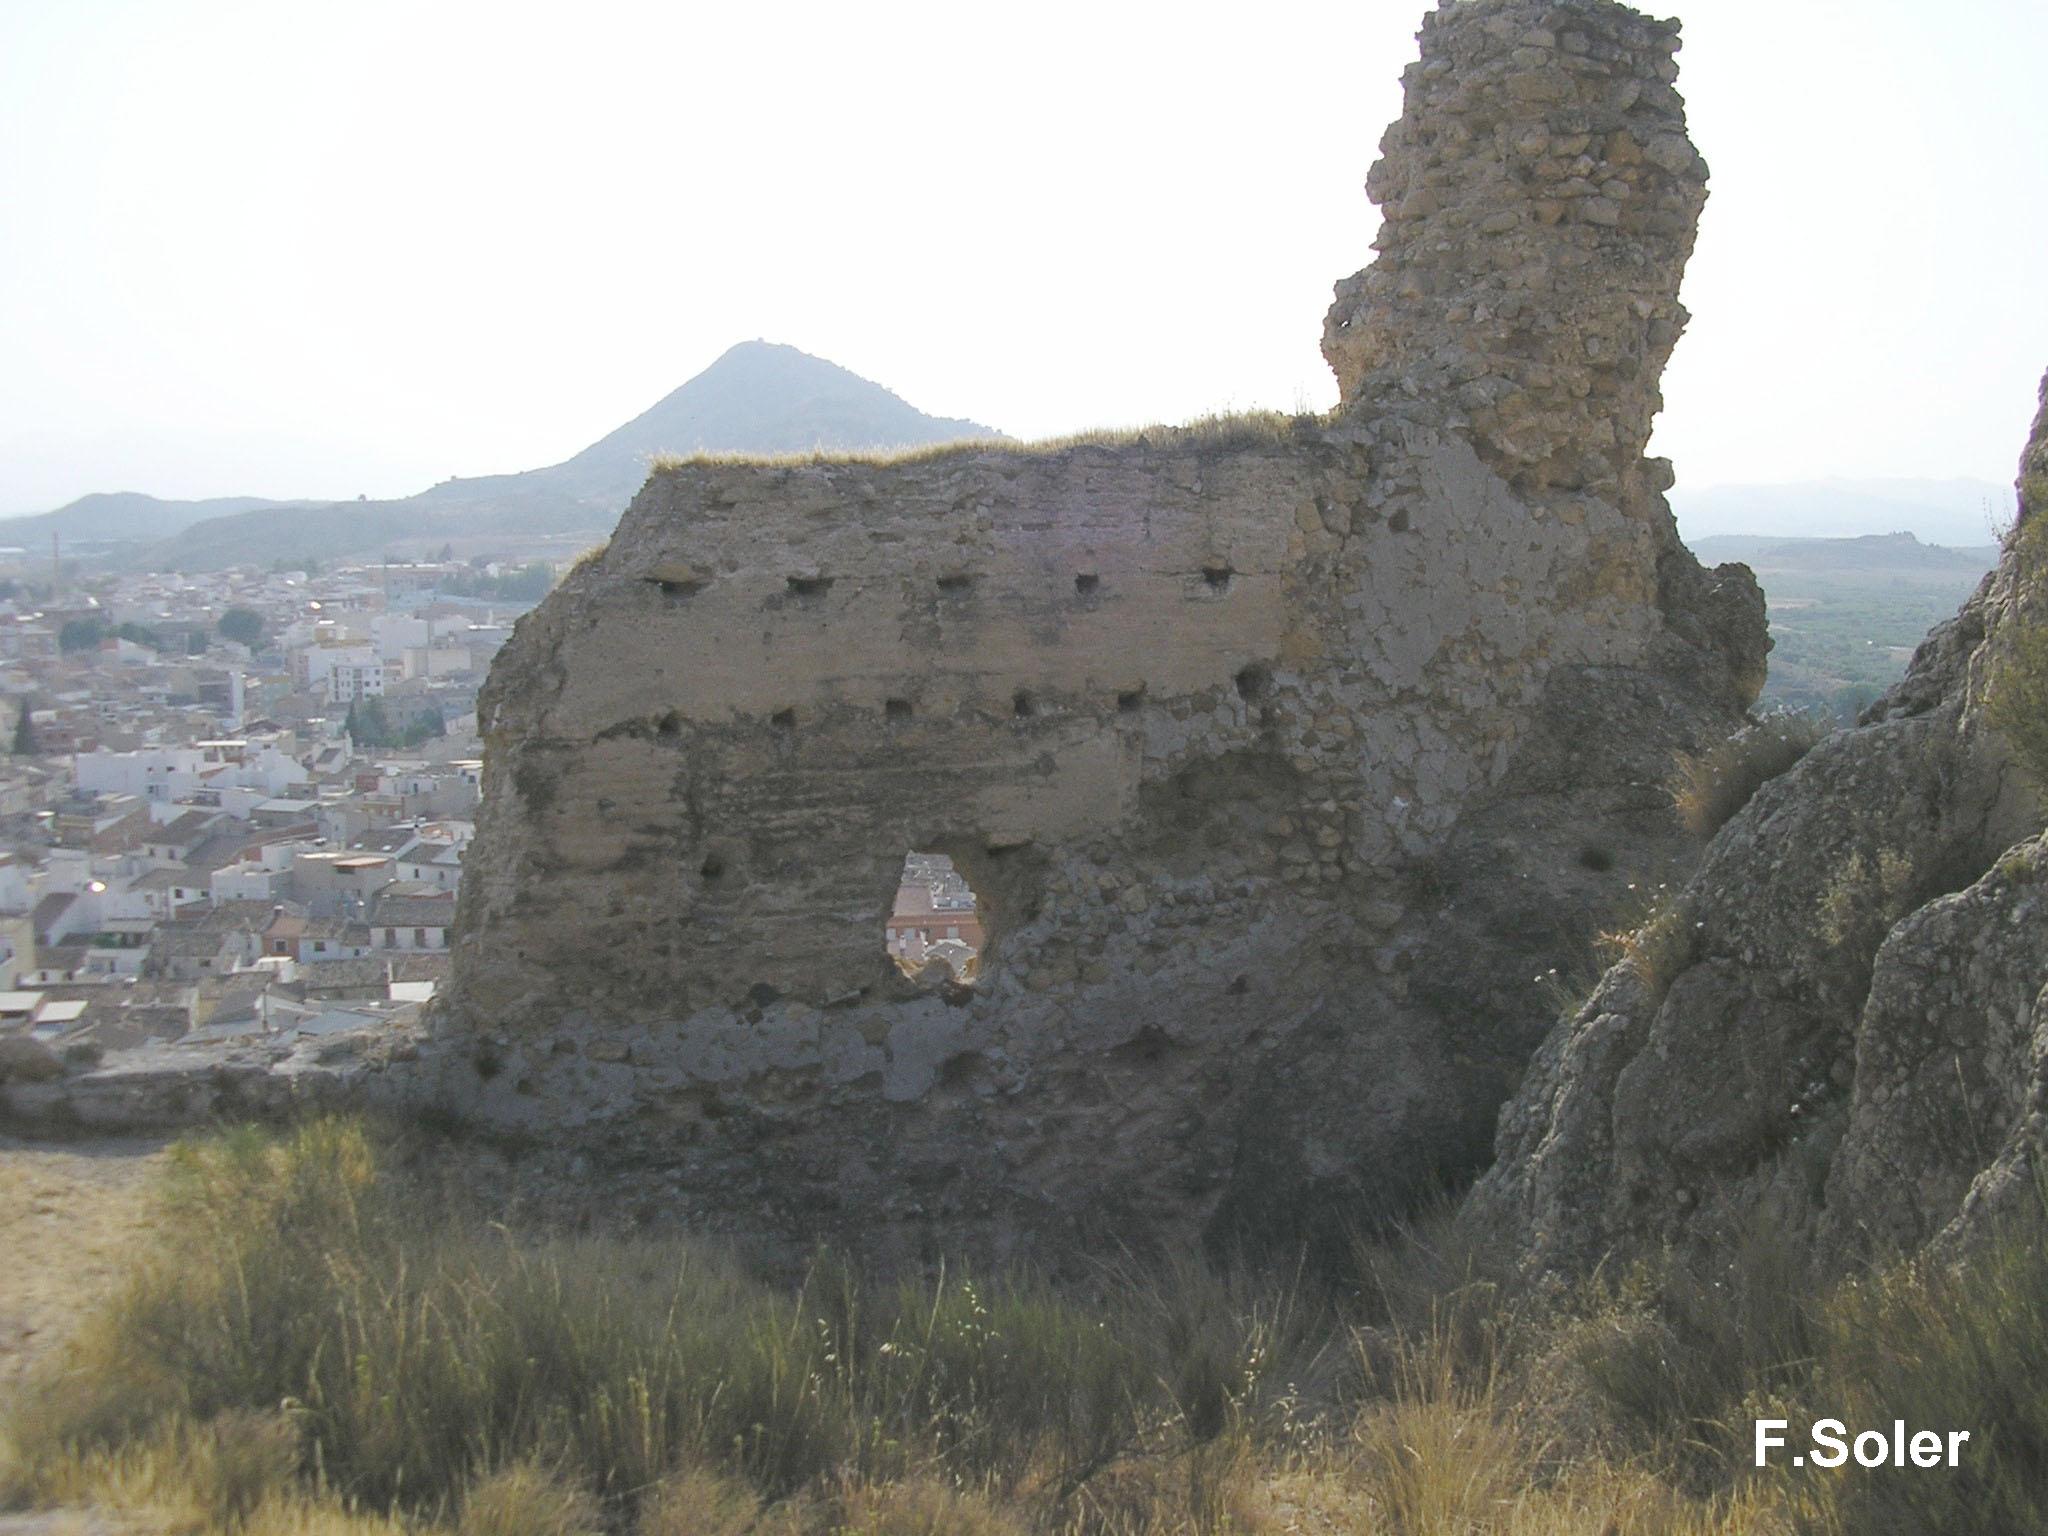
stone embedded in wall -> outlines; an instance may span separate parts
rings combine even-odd
[[[891,460],[684,464],[654,474],[609,542],[517,627],[480,700],[487,766],[439,1034],[448,1091],[477,1116],[570,1138],[677,1173],[694,1219],[789,1232],[837,1232],[870,1247],[970,1241],[995,1253],[1112,1230],[1285,1238],[1398,1211],[1428,1182],[1474,1171],[1494,1112],[1544,1021],[1528,982],[1528,948],[1592,931],[1632,881],[1674,877],[1692,850],[1655,788],[1671,757],[1732,729],[1761,681],[1762,601],[1741,567],[1703,573],[1681,546],[1639,437],[1591,424],[1654,399],[1654,348],[1629,387],[1542,419],[1608,465],[1601,477],[1521,474],[1463,405],[1356,392],[1333,419],[1265,419],[1043,450],[979,446]],[[985,936],[974,986],[902,970],[879,943],[909,849],[948,857],[980,899]],[[1675,293],[1684,241],[1632,245],[1644,268],[1607,292],[1560,258],[1568,317],[1513,333],[1571,396],[1591,337],[1634,335],[1646,295]],[[1432,19],[1427,62],[1487,70],[1498,23],[1532,31],[1559,6],[1474,0]],[[1585,5],[1586,69],[1662,91],[1669,47],[1603,52],[1649,23],[1608,3]],[[1386,311],[1396,353],[1426,358],[1463,345],[1472,323],[1422,299]],[[1454,247],[1473,270],[1443,292],[1486,289],[1498,243]],[[1441,70],[1409,80],[1414,136],[1448,83]],[[1597,875],[1574,852],[1594,843],[1617,850]],[[1452,978],[1434,974],[1443,945],[1459,949]]]

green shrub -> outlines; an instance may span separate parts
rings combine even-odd
[[[1851,1432],[1904,1420],[1908,1430],[1971,1430],[1956,1470],[1849,1466],[1792,1480],[1799,1507],[1812,1529],[1848,1536],[1896,1536],[1932,1532],[2012,1532],[2048,1530],[2048,1254],[2038,1230],[2011,1232],[1955,1269],[1924,1261],[1841,1291],[1827,1311],[1825,1337],[1805,1422],[1821,1414],[1843,1420]]]
[[[1803,1247],[1780,1223],[1760,1218],[1737,1236],[1725,1258],[1713,1263],[1668,1263],[1632,1272],[1613,1288],[1611,1299],[1572,1331],[1571,1347],[1583,1372],[1605,1403],[1605,1418],[1632,1451],[1658,1457],[1695,1485],[1709,1484],[1749,1450],[1750,1405],[1798,1394],[1808,1380],[1821,1338]]]
[[[2017,525],[2010,542],[2018,574],[2018,615],[1998,636],[2003,646],[1994,662],[1984,699],[1984,719],[2007,739],[2021,765],[2041,788],[2048,789],[2048,487],[2035,487],[2028,501],[2036,510]]]
[[[1910,909],[1915,874],[1910,857],[1897,849],[1881,849],[1874,863],[1858,850],[1834,869],[1817,902],[1817,933],[1831,948],[1854,942],[1866,953],[1873,952],[1885,933]]]

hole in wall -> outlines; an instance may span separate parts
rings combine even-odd
[[[950,596],[963,596],[972,591],[977,577],[968,573],[948,573],[937,578],[937,586],[941,593]]]
[[[770,718],[771,725],[780,730],[793,730],[796,724],[796,717],[793,708],[787,708],[774,712]]]
[[[1117,696],[1117,709],[1121,714],[1135,714],[1141,710],[1144,699],[1143,688],[1119,692]]]
[[[948,1058],[941,1066],[938,1076],[939,1086],[946,1089],[957,1090],[965,1088],[986,1071],[988,1062],[982,1053],[975,1051],[965,1051]]]
[[[1388,526],[1391,531],[1401,533],[1409,531],[1411,526],[1410,516],[1407,508],[1402,508],[1391,515],[1388,520]]]
[[[789,592],[800,599],[814,599],[823,597],[832,588],[835,577],[816,575],[812,576],[791,576],[786,579]]]
[[[1083,573],[1075,575],[1074,582],[1076,594],[1085,597],[1096,593],[1100,586],[1100,576],[1094,573]]]
[[[700,866],[700,877],[708,882],[715,882],[721,879],[726,871],[726,863],[722,854],[713,852],[706,855]]]
[[[1615,857],[1612,851],[1604,847],[1596,845],[1587,845],[1578,851],[1577,860],[1581,867],[1596,873],[1604,873],[1614,869]]]
[[[1228,592],[1236,572],[1227,563],[1213,562],[1203,567],[1202,574],[1205,585],[1210,591],[1218,593]]]
[[[900,698],[888,698],[884,706],[885,718],[892,721],[899,721],[911,719],[914,712],[913,707],[909,700]]]
[[[1257,700],[1265,696],[1271,689],[1272,679],[1270,670],[1262,664],[1255,663],[1238,670],[1234,680],[1237,693],[1247,701]]]
[[[677,604],[701,590],[705,584],[702,578],[680,571],[673,571],[667,575],[650,575],[643,578],[656,588],[661,597],[668,603]]]
[[[1020,689],[1013,694],[1012,705],[1014,716],[1018,718],[1029,718],[1037,713],[1037,700],[1029,691]]]
[[[1168,1034],[1156,1024],[1146,1024],[1128,1039],[1108,1052],[1109,1058],[1120,1066],[1155,1066],[1176,1050],[1176,1044]]]
[[[943,966],[957,983],[972,984],[977,978],[986,936],[978,897],[947,855],[912,851],[905,858],[894,906],[885,926],[885,949],[905,976],[922,977],[934,966]]]
[[[677,711],[669,711],[662,716],[657,723],[657,735],[664,737],[673,737],[680,733],[680,718]]]

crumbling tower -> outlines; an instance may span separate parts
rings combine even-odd
[[[1387,131],[1366,189],[1385,214],[1374,264],[1338,284],[1322,343],[1351,411],[1466,426],[1477,449],[1502,476],[1522,489],[1609,489],[1641,455],[1661,400],[1657,382],[1688,317],[1676,296],[1705,196],[1706,167],[1687,138],[1677,76],[1678,25],[1597,0],[1449,0],[1423,20],[1420,58],[1404,72],[1404,113]]]

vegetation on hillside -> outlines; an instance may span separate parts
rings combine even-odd
[[[90,1503],[188,1530],[381,1536],[444,1530],[463,1536],[1025,1536],[1029,1533],[1587,1533],[2018,1531],[2048,1524],[2048,1251],[2018,1239],[1962,1274],[1908,1267],[1812,1303],[1783,1234],[1760,1229],[1721,1270],[1610,1276],[1572,1292],[1513,1290],[1447,1225],[1361,1251],[1352,1284],[1223,1273],[1193,1261],[1111,1270],[1064,1289],[1024,1273],[984,1279],[951,1268],[891,1286],[823,1255],[794,1286],[750,1277],[729,1254],[677,1238],[573,1236],[498,1224],[434,1174],[445,1150],[321,1118],[284,1133],[240,1128],[183,1144],[164,1198],[166,1240],[8,1413],[0,1490],[18,1506]],[[1975,1452],[1960,1471],[1752,1468],[1753,1418],[1786,1418],[1794,1445],[1819,1413],[1861,1424],[1972,1427]]]
[[[41,748],[34,729],[32,704],[29,698],[24,697],[19,700],[18,710],[12,736],[11,749],[14,756],[29,757],[40,755]]]
[[[262,616],[249,608],[235,607],[226,611],[217,623],[218,632],[226,639],[253,649],[261,642],[265,627]]]
[[[442,590],[451,595],[507,602],[538,602],[547,595],[555,580],[554,568],[546,562],[535,561],[493,576],[482,570],[448,576],[440,584]]]
[[[351,704],[344,720],[344,730],[356,748],[380,749],[409,748],[446,735],[445,718],[438,706],[430,706],[414,714],[402,725],[393,723],[381,697],[369,696]]]
[[[2026,486],[2025,505],[2033,511],[2016,525],[2008,540],[2016,568],[2019,611],[1995,663],[1985,698],[1985,719],[2007,738],[2019,760],[2038,786],[2048,791],[2048,480],[2036,480]]]
[[[1764,714],[1756,723],[1699,753],[1679,756],[1669,790],[1682,823],[1697,837],[1709,838],[1743,808],[1763,784],[1792,768],[1826,733],[1826,726],[1817,714],[1778,710]]]
[[[1751,565],[1767,598],[1773,648],[1762,702],[1773,708],[1825,713],[1846,726],[1902,675],[1916,647],[1931,628],[1952,617],[1997,558],[1993,547],[1954,549],[1921,544],[1906,535],[1795,539],[1716,537],[1699,540],[1696,550],[1704,561],[1739,560]]]

